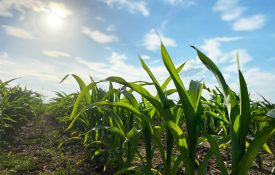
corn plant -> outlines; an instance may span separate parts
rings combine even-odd
[[[191,81],[187,89],[180,76],[180,71],[184,68],[183,64],[176,68],[163,44],[161,42],[161,53],[163,62],[169,75],[163,84],[159,82],[144,61],[140,58],[141,65],[150,77],[151,82],[138,81],[134,82],[129,82],[120,77],[112,76],[95,83],[91,78],[91,83],[86,85],[80,77],[72,75],[80,86],[80,91],[73,106],[71,114],[67,119],[70,123],[67,129],[73,131],[78,139],[82,140],[87,149],[90,149],[92,158],[103,156],[104,171],[108,168],[112,171],[117,171],[116,175],[133,171],[137,174],[177,174],[180,166],[183,165],[185,174],[191,175],[196,174],[204,174],[211,157],[215,155],[222,174],[228,174],[219,149],[223,144],[231,143],[232,163],[232,174],[246,174],[261,146],[267,150],[266,143],[274,133],[274,119],[270,118],[264,127],[258,121],[254,120],[255,112],[253,105],[251,105],[246,84],[242,72],[238,68],[240,88],[240,94],[238,95],[230,89],[218,67],[206,56],[194,47],[202,63],[213,72],[219,83],[221,89],[212,90],[208,89],[212,95],[210,101],[200,96],[205,86],[203,82]],[[208,141],[211,146],[203,160],[199,163],[196,159],[196,149],[199,143]],[[154,169],[152,160],[157,149],[162,161],[163,170]],[[109,82],[109,90],[103,94],[99,93],[98,83]],[[151,94],[145,87],[152,86],[156,89],[157,94]],[[172,81],[175,86],[171,89],[167,89],[167,85]],[[172,94],[178,94],[178,100],[171,98]],[[140,165],[132,165],[135,160],[141,161]],[[253,127],[258,128],[256,132],[249,133]],[[113,88],[114,83],[119,84],[121,88]],[[133,91],[141,97],[140,103]],[[145,155],[139,151],[144,148]],[[273,115],[271,110],[268,115]]]
[[[17,126],[25,122],[29,119],[42,115],[44,109],[43,108],[42,99],[41,95],[35,92],[28,90],[17,85],[18,86],[9,87],[9,83],[16,79],[14,79],[4,82],[0,81],[0,136],[2,137],[7,134],[7,130],[11,131],[15,129],[16,127]]]
[[[239,104],[237,103],[237,99],[234,95],[233,92],[227,84],[222,74],[216,65],[205,55],[196,48],[192,46],[197,52],[198,56],[202,62],[215,76],[222,90],[223,95],[225,100],[225,104],[230,121],[231,153],[232,151],[232,170],[231,174],[235,175],[240,174],[247,174],[252,162],[257,154],[260,148],[267,142],[270,137],[272,137],[275,131],[275,121],[272,120],[269,127],[257,135],[251,143],[247,150],[245,146],[247,140],[247,136],[251,120],[251,113],[249,96],[246,83],[238,63],[238,68],[239,80],[240,92],[239,96],[240,100]],[[216,144],[214,138],[213,140],[209,135],[208,140],[214,149]],[[217,150],[215,150],[217,159],[219,160],[220,164],[224,166],[224,163],[219,159],[220,155]],[[224,174],[228,174],[228,172],[224,170],[221,172]],[[237,60],[239,60],[238,55],[237,56]]]

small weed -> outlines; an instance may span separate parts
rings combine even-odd
[[[35,166],[34,165],[33,160],[30,158],[26,158],[19,155],[14,155],[11,153],[0,153],[0,175],[2,170],[3,172],[5,169],[9,169],[15,172],[28,172],[33,170]]]

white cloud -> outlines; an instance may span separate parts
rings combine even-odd
[[[67,17],[72,15],[72,11],[68,9],[65,5],[66,4],[54,2],[50,2],[48,5],[48,8],[44,9],[44,11],[48,11],[49,10],[56,15],[63,18],[67,18]]]
[[[53,50],[43,50],[42,53],[47,56],[55,58],[64,57],[70,57],[70,54],[64,52]]]
[[[110,34],[107,34],[102,32],[98,30],[93,30],[87,27],[83,27],[82,30],[83,34],[87,35],[93,40],[99,43],[103,44],[107,43],[116,42],[118,41],[118,37],[114,35]]]
[[[246,49],[239,48],[228,51],[224,51],[221,44],[224,42],[232,42],[241,39],[240,37],[218,37],[214,38],[205,40],[203,45],[201,46],[205,52],[206,55],[208,56],[217,64],[230,87],[237,92],[239,91],[237,68],[236,55],[238,52],[240,61],[241,69],[248,85],[248,89],[251,94],[252,99],[259,99],[259,95],[257,93],[261,94],[268,99],[274,102],[275,98],[275,89],[269,87],[273,87],[273,83],[275,80],[275,72],[270,72],[264,71],[256,67],[252,67],[252,68],[247,65],[253,59],[251,55],[247,51]],[[218,85],[213,75],[206,77],[206,81],[210,81],[212,76],[212,81],[215,80],[215,85]],[[209,55],[217,56],[213,58]],[[189,69],[193,69],[194,65]],[[198,66],[200,64],[194,64]],[[209,86],[209,83],[205,84]]]
[[[251,31],[262,28],[265,23],[266,19],[265,21],[265,17],[264,15],[256,14],[258,15],[254,15],[250,17],[245,18],[241,18],[237,20],[233,23],[233,29],[236,31]]]
[[[96,16],[95,19],[102,22],[105,22],[105,18],[104,18],[100,16]]]
[[[40,59],[22,58],[5,57],[3,58],[0,54],[0,68],[1,66],[0,72],[1,80],[7,80],[18,77],[23,77],[19,79],[14,82],[19,82],[20,84],[28,87],[38,91],[42,91],[46,95],[53,95],[52,91],[58,90],[62,90],[58,87],[58,83],[64,75],[59,67],[59,70],[55,65],[51,64],[45,60]]]
[[[63,84],[58,84],[61,79],[67,74],[75,73],[89,83],[89,79],[88,75],[91,75],[96,81],[104,79],[110,76],[120,76],[124,78],[128,81],[136,81],[138,80],[151,81],[149,77],[140,65],[136,66],[127,63],[127,56],[124,54],[120,54],[116,52],[112,52],[109,57],[107,62],[91,61],[91,59],[67,57],[68,61],[65,62],[58,59],[43,59],[21,58],[14,58],[4,51],[0,56],[0,75],[2,80],[8,80],[17,77],[23,77],[15,81],[20,83],[20,84],[42,92],[49,97],[53,97],[55,91],[75,92],[78,88],[77,83],[72,79],[66,80]],[[272,84],[275,80],[275,73],[264,72],[258,69],[246,69],[244,73],[250,92],[258,92],[271,100],[275,100],[274,89]],[[186,88],[188,85],[188,81],[192,79],[195,80],[207,79],[206,69],[198,59],[194,59],[187,62],[183,70],[182,75]],[[161,83],[168,76],[168,72],[164,66],[150,66],[151,70]],[[148,91],[153,94],[156,92],[153,86],[147,86]],[[172,81],[168,88],[174,87]]]
[[[146,2],[142,1],[132,0],[101,0],[109,6],[117,6],[119,8],[125,8],[131,13],[136,13],[136,12],[140,13],[144,16],[149,16],[150,14],[149,8],[147,6]]]
[[[275,73],[262,71],[258,68],[252,68],[244,72],[244,76],[248,85],[248,87],[253,96],[252,96],[253,98],[260,97],[256,94],[259,93],[269,100],[272,100],[272,102],[275,102],[275,88],[271,88],[274,87],[275,77]]]
[[[225,62],[231,54],[224,54],[224,53],[221,49],[221,43],[224,42],[229,42],[236,41],[241,39],[241,37],[215,37],[217,38],[206,39],[201,47],[202,49],[208,57],[212,59],[214,62],[218,63]]]
[[[140,65],[136,66],[127,63],[128,59],[126,55],[115,52],[112,52],[106,62],[94,61],[91,59],[75,57],[66,57],[67,61],[65,61],[58,59],[52,59],[42,58],[38,59],[26,58],[14,58],[6,54],[0,54],[0,76],[2,80],[6,80],[17,77],[23,77],[19,81],[21,85],[25,85],[30,88],[41,91],[49,97],[53,97],[53,91],[75,92],[78,88],[77,83],[72,79],[66,80],[63,84],[58,84],[61,79],[67,74],[71,74],[73,73],[78,75],[86,81],[90,83],[88,75],[90,75],[97,81],[104,79],[110,76],[118,76],[122,77],[128,81],[136,81],[141,80],[151,82],[150,78]],[[151,70],[160,82],[160,83],[164,81],[169,74],[164,66],[154,66],[150,65]],[[197,62],[189,61],[183,71],[184,71],[184,79],[190,70],[188,67],[192,68],[197,67]],[[149,92],[153,94],[156,92],[154,86],[146,86]],[[196,71],[190,74],[192,78],[196,78],[199,72],[197,68]],[[170,87],[173,84],[172,81]],[[187,78],[189,81],[189,76]]]
[[[235,81],[236,76],[237,72],[237,64],[236,60],[237,56],[237,52],[239,55],[240,65],[242,70],[247,70],[247,63],[248,63],[253,60],[252,56],[248,53],[246,49],[240,48],[235,49],[227,51],[223,50],[221,46],[222,46],[222,43],[229,42],[233,42],[242,39],[241,37],[215,37],[217,38],[206,39],[201,47],[203,52],[220,67],[227,81],[228,79]]]
[[[237,60],[236,62],[237,53],[239,54],[239,58],[240,64],[242,70],[246,70],[247,68],[245,66],[248,62],[252,61],[253,58],[252,57],[245,49],[236,49],[224,54],[229,58],[227,65],[224,67],[224,71],[231,74],[233,73],[237,73]]]
[[[163,0],[166,2],[170,4],[171,5],[175,6],[179,6],[187,8],[196,4],[194,0]]]
[[[116,31],[116,27],[113,25],[111,25],[107,27],[106,30],[107,31],[111,32]]]
[[[221,16],[222,20],[227,21],[235,20],[236,19],[241,16],[245,8],[239,5],[239,0],[218,0],[214,6],[213,9],[214,11],[222,13],[221,14]]]
[[[260,14],[256,14],[246,17],[245,18],[243,14],[246,8],[247,7],[244,7],[239,4],[239,0],[218,0],[213,7],[213,10],[221,13],[221,19],[225,21],[229,22],[232,27],[233,30],[238,31],[251,31],[259,29],[263,27],[264,25],[266,20],[264,15]]]
[[[160,62],[160,59],[157,59],[150,61],[149,64],[155,64]]]
[[[12,35],[11,36],[23,39],[36,39],[36,37],[31,33],[23,29],[12,26],[6,25],[2,25],[2,26],[8,35]]]
[[[3,59],[10,57],[9,56],[7,52],[0,52],[0,57]]]
[[[48,12],[54,9],[55,13],[61,12],[62,10],[62,17],[66,17],[72,15],[72,11],[70,10],[62,3],[53,2],[37,0],[3,0],[1,1],[0,2],[0,16],[11,17],[15,16],[14,15],[14,11],[20,12],[23,15],[27,13],[28,11],[39,12]],[[61,15],[61,13],[60,13],[56,15]]]
[[[140,57],[144,60],[150,60],[152,58],[150,56],[146,55],[141,55]]]
[[[143,43],[142,45],[147,49],[153,51],[157,50],[160,46],[160,40],[158,36],[152,28],[147,34],[145,34],[144,38]],[[177,45],[175,41],[174,40],[174,39],[167,37],[161,34],[160,33],[160,37],[162,41],[166,47],[176,47]]]

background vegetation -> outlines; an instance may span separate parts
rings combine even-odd
[[[272,143],[274,143],[275,121],[274,111],[275,105],[269,102],[264,97],[262,101],[251,101],[247,85],[238,64],[239,86],[239,93],[234,92],[228,85],[219,69],[213,61],[193,46],[200,60],[213,74],[217,80],[219,86],[213,89],[208,88],[202,81],[191,81],[187,87],[183,82],[180,73],[185,64],[175,67],[165,47],[161,43],[161,53],[163,62],[169,75],[163,83],[159,82],[144,61],[140,58],[141,65],[150,77],[152,82],[139,81],[135,82],[129,82],[120,77],[109,77],[96,83],[91,77],[91,82],[87,84],[77,75],[71,75],[79,85],[79,92],[69,94],[58,92],[47,106],[47,114],[56,117],[68,137],[60,143],[59,148],[68,143],[81,143],[88,158],[100,165],[100,170],[108,174],[186,174],[190,175],[207,173],[208,166],[215,158],[220,174],[247,174],[254,161],[258,160],[258,166],[262,168],[261,157],[257,154],[263,150],[268,154],[272,154]],[[18,86],[9,87],[7,82],[0,81],[0,137],[2,141],[12,128],[16,128],[26,121],[42,115],[45,110],[42,100],[41,95]],[[109,89],[105,91],[100,88],[100,83],[109,82]],[[157,94],[150,93],[147,86],[153,86],[156,90]],[[209,92],[210,98],[202,97],[202,91]],[[114,88],[114,84],[118,84],[120,88]],[[61,83],[70,76],[66,75]],[[167,86],[172,82],[174,86]],[[157,164],[155,158],[159,159]],[[204,148],[203,152],[199,151]]]

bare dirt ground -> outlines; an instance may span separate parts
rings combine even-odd
[[[63,131],[54,118],[46,116],[39,120],[30,121],[15,132],[6,144],[0,148],[0,175],[12,175],[16,174],[21,175],[72,175],[81,174],[85,175],[92,174],[97,174],[97,166],[93,163],[88,162],[84,149],[78,144],[71,143],[65,144],[60,148],[58,148],[60,143],[68,138],[66,134],[61,131]]]
[[[60,148],[57,146],[62,142],[68,138],[68,137],[64,130],[56,121],[53,117],[47,116],[37,120],[31,121],[24,125],[9,137],[8,141],[4,145],[0,146],[0,175],[79,175],[87,175],[112,174],[110,173],[102,173],[102,167],[95,162],[89,161],[87,154],[81,144],[76,142],[70,142],[65,144]],[[272,170],[275,165],[275,161],[274,156],[263,152],[261,152],[259,156],[255,161],[249,173],[251,175],[267,175],[272,174]],[[212,158],[207,168],[207,174],[221,174],[215,158]],[[153,161],[153,166],[158,170],[162,165],[161,158],[156,149]],[[201,160],[209,148],[206,144],[198,147],[197,155],[200,155],[196,159]],[[230,156],[229,150],[223,150],[222,154],[228,169],[231,168]],[[145,155],[145,151],[142,145],[139,147],[141,148],[140,152]],[[271,148],[274,152],[275,143],[271,144]],[[178,174],[184,174],[183,167]],[[135,166],[141,163],[139,162],[134,162]]]

